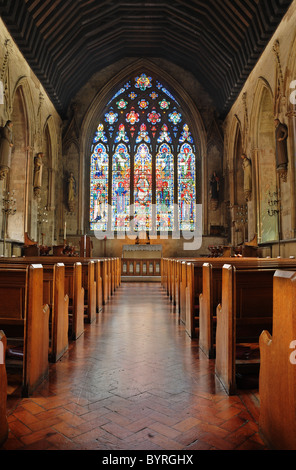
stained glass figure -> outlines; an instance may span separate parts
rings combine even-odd
[[[90,202],[90,222],[92,230],[96,230],[103,231],[107,230],[108,214],[108,189],[109,159],[106,148],[102,143],[98,143],[95,147],[91,157],[90,186],[90,191],[91,195]]]
[[[125,144],[119,143],[113,156],[112,167],[112,230],[121,231],[129,230],[130,208],[130,156],[127,148]]]
[[[135,220],[134,229],[137,231],[146,231],[152,229],[152,157],[146,144],[142,144],[138,146],[134,161],[134,222]]]
[[[195,224],[195,202],[196,198],[195,179],[195,156],[190,145],[185,142],[181,147],[178,157],[178,196],[180,230],[194,230]]]
[[[157,231],[169,231],[174,229],[174,158],[171,152],[171,147],[167,144],[162,144],[156,157],[156,203]]]

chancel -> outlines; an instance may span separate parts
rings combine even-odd
[[[157,457],[176,450],[190,460],[196,450],[296,450],[295,288],[296,264],[296,0],[208,0],[120,1],[48,0],[0,0],[0,299],[0,450],[106,450],[104,464],[137,464],[132,451],[148,451]],[[120,457],[115,451],[130,451],[130,457]]]

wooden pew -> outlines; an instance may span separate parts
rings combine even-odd
[[[269,447],[275,450],[296,450],[296,421],[295,417],[296,403],[296,363],[295,359],[296,335],[295,309],[296,299],[296,272],[277,270],[274,276],[273,293],[273,327],[272,336],[268,330],[262,332],[260,336],[260,364],[259,387],[260,406],[259,427],[259,432]]]
[[[97,302],[96,298],[97,296],[95,276],[95,261],[87,258],[67,257],[43,257],[47,259],[41,261],[45,264],[61,262],[65,265],[66,270],[71,278],[71,274],[79,276],[78,283],[76,278],[75,282],[75,295],[77,296],[75,299],[75,313],[76,319],[80,324],[79,332],[82,333],[80,314],[81,316],[81,306],[78,300],[81,302],[81,288],[83,288],[84,298],[83,302],[84,306],[84,319],[88,324],[94,321],[96,317],[97,307]],[[73,271],[73,265],[79,262],[81,267]],[[81,286],[79,286],[80,278],[80,269],[81,269]],[[72,279],[71,281],[71,286],[68,286],[68,289],[72,287]],[[70,298],[73,298],[74,291],[72,295]],[[74,300],[73,305],[74,307]]]
[[[77,340],[84,332],[84,309],[85,293],[83,285],[83,273],[82,264],[75,260],[74,262],[68,263],[63,263],[65,267],[65,294],[69,297],[69,302],[68,313],[69,311],[68,334],[69,340]],[[52,265],[53,260],[48,257],[44,261],[44,266]]]
[[[54,321],[51,325],[50,330],[51,335],[50,338],[54,345],[53,349],[50,347],[49,359],[53,362],[59,358],[64,348],[67,348],[66,329],[68,323],[68,335],[69,339],[74,340],[78,339],[84,331],[84,290],[82,286],[82,265],[74,261],[66,265],[58,261],[62,258],[45,257],[22,257],[0,258],[0,267],[5,265],[20,266],[25,266],[38,260],[43,266],[43,287],[44,303],[50,305],[52,310],[55,289],[57,297],[54,307],[55,310]],[[56,321],[63,326],[62,330],[55,325]],[[53,285],[56,283],[62,282],[62,278],[64,278],[64,285]],[[59,269],[57,278],[54,282],[54,275]],[[68,321],[64,316],[68,308]],[[55,268],[58,264],[59,268]],[[59,335],[58,339],[55,335]]]
[[[109,282],[110,277],[109,276],[109,266],[108,259],[104,259],[103,262],[103,273],[102,277],[103,287],[103,304],[106,305],[108,301],[110,295]]]
[[[57,263],[62,263],[65,265],[66,269],[70,275],[73,274],[73,265],[78,262],[81,263],[82,275],[82,286],[84,290],[85,320],[86,322],[90,323],[95,320],[97,308],[96,293],[95,268],[94,264],[96,261],[86,258],[82,258],[62,256],[45,256],[43,257],[37,257],[38,261],[44,265],[53,265]],[[34,258],[26,257],[22,259],[32,262]],[[68,292],[72,286],[72,285],[67,284]],[[67,289],[66,292],[71,300],[73,296],[68,294]]]
[[[63,263],[58,263],[53,266],[52,272],[53,276],[52,283],[50,278],[49,283],[51,287],[52,298],[51,311],[51,332],[50,337],[49,360],[52,362],[57,362],[68,349],[69,341],[68,342],[69,320],[69,298],[67,294],[65,296],[65,267]],[[46,279],[49,269],[48,265],[44,270],[44,278]],[[48,303],[45,297],[44,302]]]
[[[8,344],[6,358],[7,358],[6,367],[7,369],[11,361],[9,359],[14,351],[10,346],[21,343],[20,363],[22,371],[22,381],[21,390],[22,396],[30,396],[35,389],[48,375],[49,326],[49,307],[43,303],[43,267],[37,264],[33,265],[15,268],[0,266],[0,294],[1,298],[0,311],[0,329],[4,330],[6,335]]]
[[[0,334],[0,448],[6,442],[8,435],[9,430],[8,426],[7,415],[7,377],[5,361],[6,347],[7,342],[6,337],[3,331],[1,329]]]
[[[103,307],[103,291],[102,266],[102,262],[101,260],[97,260],[95,264],[95,272],[96,292],[96,304],[97,312],[101,311]]]
[[[249,369],[253,373],[259,372],[259,355],[253,355],[258,349],[259,337],[263,329],[272,329],[272,290],[274,269],[239,269],[239,266],[232,266],[227,264],[222,267],[222,302],[217,307],[216,351],[215,370],[217,376],[229,395],[235,394],[237,389],[237,372],[247,374]],[[256,384],[253,388],[257,388]]]
[[[268,269],[273,270],[273,274],[278,268],[287,269],[294,269],[295,264],[295,260],[289,259],[282,259],[272,258],[268,259],[258,258],[213,258],[203,264],[202,271],[202,292],[199,297],[199,346],[204,353],[210,358],[215,357],[215,345],[216,309],[222,298],[222,268],[225,263],[234,266],[239,267],[240,270],[245,269],[252,269],[256,270]]]
[[[186,286],[184,287],[185,291],[185,319],[186,317],[185,327],[186,331],[190,337],[194,338],[199,336],[199,325],[200,317],[199,313],[200,307],[199,302],[200,294],[202,291],[202,281],[203,277],[202,272],[202,267],[204,263],[204,259],[198,259],[200,260],[191,261],[186,264]]]
[[[204,263],[202,269],[202,291],[199,296],[199,346],[208,358],[215,358],[215,339],[216,313],[216,309],[222,298],[222,268],[214,270],[214,280],[213,277],[213,273],[212,264],[208,263]]]
[[[50,309],[49,320],[49,362],[57,362],[68,349],[68,345],[69,311],[69,298],[67,294],[65,296],[65,266],[61,263],[43,266],[43,302],[48,305]],[[22,260],[11,262],[10,265],[19,266],[27,264],[27,260],[23,259]]]
[[[117,287],[120,287],[121,283],[121,259],[119,258],[117,258]]]
[[[87,264],[83,263],[83,281],[82,285],[84,286],[84,290],[86,294],[85,297],[85,321],[88,323],[92,323],[96,318],[97,307],[96,296],[97,292],[96,292],[95,269],[95,265],[94,261],[87,261]]]
[[[66,288],[66,292],[69,292],[69,295],[72,300],[72,307],[70,311],[71,318],[70,327],[69,337],[73,340],[77,340],[84,332],[84,289],[82,285],[82,266],[80,262],[76,262],[72,265],[66,266],[66,273],[65,280],[67,283],[68,288]]]
[[[166,291],[167,275],[167,258],[161,258],[161,284],[164,290]]]

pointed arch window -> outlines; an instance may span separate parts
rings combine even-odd
[[[132,78],[114,94],[107,105],[96,130],[91,149],[90,180],[90,230],[105,231],[109,228],[116,232],[123,232],[128,230],[167,232],[175,230],[195,230],[196,180],[196,155],[195,144],[184,113],[174,95],[158,81],[144,73]]]

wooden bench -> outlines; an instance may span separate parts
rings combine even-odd
[[[95,311],[100,311],[103,305],[105,305],[113,294],[120,283],[121,272],[120,260],[117,258],[98,258],[94,257],[90,258],[83,257],[51,256],[47,256],[43,257],[39,257],[37,261],[44,263],[55,263],[60,262],[64,263],[66,267],[74,263],[79,262],[81,263],[83,271],[82,285],[85,293],[86,317],[86,321],[91,322],[95,320]],[[31,262],[32,262],[32,258],[25,257]],[[92,268],[91,263],[95,263]]]
[[[102,269],[103,271],[102,263],[104,263],[100,260],[97,260],[95,264],[95,272],[96,292],[96,305],[98,314],[102,309],[103,307],[103,288]]]
[[[64,325],[63,334],[59,331],[54,323],[51,323],[51,327],[50,332],[53,339],[54,348],[50,353],[50,360],[54,361],[59,357],[59,353],[63,350],[63,343],[66,348],[66,326],[68,322],[68,335],[69,339],[74,340],[78,339],[84,331],[84,290],[82,286],[82,265],[75,262],[66,265],[62,262],[59,262],[60,258],[45,257],[22,257],[0,258],[0,266],[25,266],[37,260],[43,267],[43,293],[45,300],[44,302],[52,307],[54,295],[54,288],[58,296],[58,300],[55,304],[54,309],[58,309],[54,317],[54,321],[60,322],[60,325]],[[53,280],[54,274],[59,269],[59,275],[55,282],[59,283],[64,276],[64,285],[54,286]],[[64,317],[65,311],[68,307],[68,321]],[[55,332],[60,335],[59,339],[54,337]],[[59,264],[59,268],[54,268]]]
[[[64,282],[64,292],[68,297],[68,336],[69,340],[77,340],[84,332],[85,295],[83,284],[83,273],[82,264],[75,260],[74,262],[68,263],[62,263],[65,269]],[[45,257],[44,256],[43,264],[45,268],[54,265],[55,260]]]
[[[289,259],[282,259],[272,258],[268,259],[258,258],[213,258],[203,264],[202,271],[202,292],[199,297],[199,348],[210,358],[215,357],[215,339],[216,317],[216,309],[222,298],[222,268],[225,263],[239,268],[240,270],[245,269],[252,269],[256,270],[261,269],[271,269],[274,273],[280,266],[283,269],[289,269],[295,267],[295,260]]]
[[[7,377],[5,360],[6,348],[7,341],[5,334],[1,329],[0,334],[0,448],[6,442],[8,435],[9,427],[8,429],[7,412]]]
[[[295,315],[296,293],[296,272],[279,270],[275,272],[273,284],[273,325],[272,336],[268,330],[261,332],[259,344],[260,348],[260,364],[259,387],[260,406],[259,431],[266,443],[274,450],[296,450],[296,420],[295,416],[296,404],[296,357],[295,353],[296,327]]]
[[[44,272],[44,287],[47,280],[50,288],[48,302],[46,297],[44,295],[44,302],[51,306],[50,344],[49,351],[49,358],[50,362],[57,362],[68,349],[69,343],[68,337],[69,327],[69,296],[65,292],[65,267],[63,263],[57,263],[50,269],[49,265],[43,268]]]
[[[11,362],[9,358],[14,354],[14,350],[10,348],[16,344],[21,345],[20,358],[18,362],[21,366],[22,371],[21,388],[22,396],[29,396],[34,390],[48,375],[49,327],[49,307],[43,303],[43,267],[39,264],[15,268],[11,267],[0,267],[0,294],[1,298],[0,311],[0,329],[4,330],[6,335],[8,344],[6,357],[7,359],[6,367],[8,368]]]
[[[259,372],[259,337],[263,329],[272,329],[272,294],[274,269],[239,269],[239,266],[233,266],[225,264],[222,269],[222,302],[217,307],[216,351],[215,370],[217,376],[229,395],[235,394],[237,389],[245,386],[243,382],[237,383],[240,376],[241,380],[250,379]],[[253,382],[250,388],[258,388],[257,384]]]

